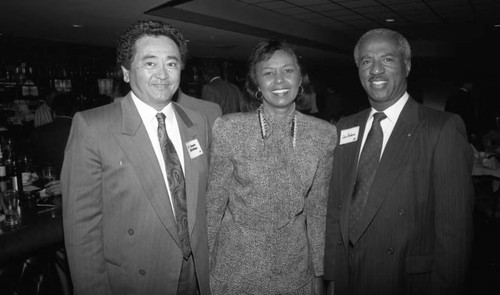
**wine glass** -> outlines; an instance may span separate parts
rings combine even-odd
[[[55,168],[51,166],[47,166],[42,169],[42,176],[47,182],[48,183],[53,181],[56,180],[56,175]]]

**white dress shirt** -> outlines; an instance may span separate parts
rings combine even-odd
[[[387,117],[380,122],[383,133],[383,142],[380,157],[381,158],[385,149],[387,143],[402,110],[409,98],[409,95],[406,91],[403,96],[395,103],[387,109],[383,111],[386,116]],[[373,114],[379,111],[372,108],[364,130],[361,148],[360,150],[361,152],[364,146],[367,136],[371,128],[373,121]],[[358,156],[358,160],[361,153],[360,152]]]
[[[161,149],[158,136],[158,121],[156,117],[158,111],[137,98],[132,91],[131,94],[133,101],[136,106],[148,134],[162,172],[165,184],[169,195],[170,203],[172,207],[172,211],[175,212],[168,184],[165,161]],[[185,174],[183,147],[181,137],[172,103],[170,103],[160,111],[166,116],[165,121],[166,129],[167,133],[175,148],[182,166],[183,172]]]

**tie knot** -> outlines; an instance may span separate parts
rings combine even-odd
[[[160,125],[161,124],[165,124],[165,118],[166,118],[165,114],[164,114],[160,112],[156,114],[156,117]]]
[[[373,114],[373,118],[374,122],[379,122],[386,118],[387,117],[384,112],[377,112]]]

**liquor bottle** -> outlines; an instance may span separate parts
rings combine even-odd
[[[11,153],[10,158],[10,166],[7,172],[9,179],[10,177],[11,188],[12,190],[17,191],[18,191],[19,187],[19,184],[17,174],[18,176],[17,162],[15,158],[14,153]]]
[[[28,185],[31,180],[32,172],[33,172],[31,159],[26,155],[24,155],[22,159],[22,161],[20,167],[17,168],[21,170],[20,171],[21,177],[23,186],[24,186]]]
[[[6,191],[8,187],[8,181],[6,165],[3,155],[2,148],[0,145],[0,193],[2,193]]]
[[[17,191],[21,199],[24,195],[24,192],[22,182],[22,172],[19,166],[20,166],[21,161],[18,161],[20,160],[16,158],[14,151],[12,151],[10,155],[10,169],[7,169],[7,174],[9,178],[10,184],[12,190]]]

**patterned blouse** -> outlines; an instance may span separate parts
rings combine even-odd
[[[327,194],[337,136],[335,126],[327,122],[292,110],[284,121],[274,121],[261,105],[257,111],[225,115],[214,122],[207,201],[208,235],[209,242],[211,286],[213,294],[280,294],[294,292],[310,282],[313,277],[323,275],[324,240]]]

